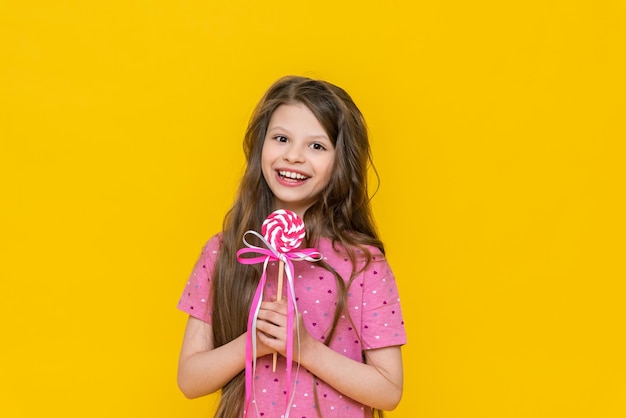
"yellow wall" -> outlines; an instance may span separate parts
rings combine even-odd
[[[186,317],[174,307],[203,242],[219,229],[242,168],[241,137],[252,108],[269,84],[286,73],[325,78],[348,89],[362,109],[371,128],[374,156],[383,182],[373,205],[402,294],[410,343],[405,347],[406,389],[402,405],[389,417],[626,417],[624,187],[626,9],[623,2],[606,0],[509,2],[505,1],[302,2],[270,1],[0,1],[0,292],[1,296],[0,417],[207,417],[215,399],[188,401],[178,391],[175,381],[177,354]]]

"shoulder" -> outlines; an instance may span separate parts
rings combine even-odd
[[[219,249],[222,245],[223,241],[223,237],[221,232],[214,234],[208,241],[207,240],[203,248],[203,252],[207,250],[219,250]]]
[[[214,235],[207,241],[207,245],[211,244],[217,246],[217,247],[221,246],[221,245],[223,241],[223,233],[221,232],[219,232]]]
[[[317,243],[316,247],[324,256],[330,259],[331,257],[338,258],[343,258],[348,257],[348,251],[345,246],[338,242],[334,242],[328,238],[320,238]],[[367,260],[368,256],[367,251],[372,261],[376,261],[385,259],[385,256],[379,248],[371,245],[366,245],[361,248],[355,246],[349,249],[356,257],[358,262],[362,260]]]
[[[204,244],[202,248],[199,261],[207,262],[211,262],[217,258],[217,255],[221,247],[223,242],[221,233],[217,233],[210,238]]]
[[[339,274],[346,279],[352,277],[355,273],[366,274],[371,270],[388,270],[388,265],[384,254],[379,248],[372,246],[352,247],[350,252],[341,243],[335,242],[327,238],[321,238],[317,244],[317,249],[321,254],[326,262]],[[349,255],[351,251],[354,259]]]

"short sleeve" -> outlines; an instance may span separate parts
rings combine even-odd
[[[383,255],[379,253],[373,255],[373,260],[362,274],[363,292],[363,306],[361,312],[362,317],[361,330],[361,336],[364,349],[373,349],[391,346],[404,345],[407,341],[405,328],[401,308],[399,294],[395,278],[389,265]]]
[[[192,316],[206,322],[211,323],[212,310],[211,305],[211,282],[215,263],[221,240],[220,235],[215,235],[207,242],[203,248],[200,256],[195,265],[178,303],[178,308]]]

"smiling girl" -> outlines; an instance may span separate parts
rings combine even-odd
[[[179,359],[178,385],[187,398],[195,398],[221,390],[220,402],[215,416],[221,418],[241,418],[248,406],[248,415],[268,417],[371,417],[396,407],[402,397],[403,377],[401,346],[407,342],[397,288],[373,222],[367,189],[367,170],[371,160],[367,131],[362,114],[344,90],[328,82],[290,75],[271,86],[255,109],[244,138],[244,150],[247,164],[234,205],[225,217],[222,231],[207,242],[186,286],[178,307],[189,315]],[[245,404],[244,372],[246,360],[247,319],[260,275],[259,267],[238,264],[236,255],[246,231],[259,229],[268,214],[278,209],[289,209],[304,219],[307,228],[306,245],[318,249],[324,258],[319,262],[295,262],[294,282],[299,314],[299,333],[287,328],[287,302],[276,298],[277,265],[268,266],[268,283],[258,315],[256,342],[257,365],[252,406]],[[285,361],[287,334],[298,346],[299,357],[293,359],[300,368],[291,385],[286,384]],[[271,368],[273,352],[280,354],[276,373]],[[296,388],[293,394],[286,393],[289,386]]]

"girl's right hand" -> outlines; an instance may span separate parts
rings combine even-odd
[[[305,350],[307,346],[307,342],[311,339],[304,324],[301,313],[299,313],[297,320],[299,323],[299,343],[295,322],[292,330],[287,330],[287,301],[284,299],[280,301],[262,302],[258,315],[257,328],[257,357],[276,352],[286,357],[286,351],[287,335],[292,334],[293,353]]]
[[[270,302],[262,302],[259,311],[257,322],[257,357],[259,357],[276,352],[280,353],[285,351],[284,344],[286,337],[287,309],[285,300],[278,302],[274,300]]]
[[[277,351],[264,343],[263,340],[267,341],[269,339],[275,339],[272,336],[265,334],[261,331],[257,329],[257,338],[256,357],[259,358],[269,354],[273,354]]]

